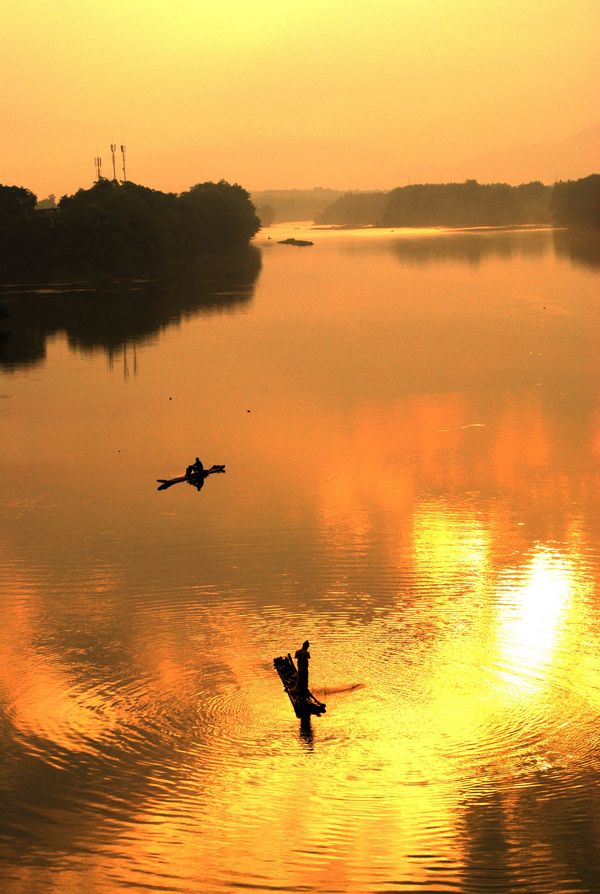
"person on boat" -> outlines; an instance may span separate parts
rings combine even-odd
[[[298,692],[300,696],[306,696],[308,693],[308,673],[310,656],[309,649],[309,642],[308,640],[303,643],[302,648],[295,652],[295,657],[297,661],[298,671]]]
[[[203,477],[204,473],[204,468],[202,462],[197,456],[194,463],[186,467],[186,478],[199,477]]]

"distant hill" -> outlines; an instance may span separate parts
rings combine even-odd
[[[269,205],[277,211],[275,220],[312,219],[337,198],[350,192],[384,190],[410,184],[462,182],[473,178],[482,183],[507,183],[513,185],[537,181],[550,185],[558,180],[575,180],[600,172],[600,123],[556,141],[515,145],[469,155],[469,144],[463,142],[462,149],[453,143],[451,162],[447,148],[441,143],[433,157],[429,152],[426,158],[415,157],[410,146],[375,144],[367,146],[336,141],[303,143],[287,150],[291,157],[302,160],[295,167],[301,168],[304,182],[309,174],[313,182],[324,182],[324,171],[348,171],[348,186],[339,190],[339,178],[330,181],[336,189],[275,189],[252,192],[255,205]],[[298,182],[299,171],[290,169],[290,183]]]
[[[600,170],[600,125],[588,128],[561,141],[525,145],[496,150],[470,158],[452,168],[449,172],[454,180],[473,178],[481,182],[504,182],[515,184],[538,180],[548,184],[561,180],[573,180],[585,177]]]
[[[459,162],[409,163],[398,153],[381,158],[377,154],[377,164],[372,165],[378,180],[387,179],[390,187],[386,191],[321,189],[307,190],[273,190],[252,193],[252,197],[261,217],[260,205],[266,206],[265,220],[283,221],[297,219],[311,219],[322,223],[358,226],[377,222],[385,217],[385,195],[402,186],[456,184],[475,181],[480,184],[505,184],[517,186],[535,183],[549,187],[558,182],[586,180],[600,171],[600,125],[595,125],[558,141],[519,145],[478,154]],[[545,208],[536,200],[531,208],[529,200],[512,222],[549,222],[549,195]],[[587,218],[596,220],[598,215],[594,212]],[[590,180],[584,191],[589,192]],[[380,147],[373,147],[376,153]]]
[[[371,225],[379,221],[385,209],[388,199],[388,193],[381,191],[373,192],[353,192],[347,193],[336,199],[332,204],[327,206],[315,219],[315,223],[326,225],[362,226]]]
[[[268,225],[272,222],[283,222],[295,220],[313,220],[329,205],[344,194],[344,190],[337,190],[317,187],[309,190],[297,189],[278,189],[257,191],[251,192],[251,198],[264,225]]]

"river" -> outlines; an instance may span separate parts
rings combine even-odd
[[[560,231],[339,231],[288,224],[262,231],[247,257],[198,284],[122,284],[95,291],[84,285],[2,288],[0,298],[14,334],[0,349],[0,515],[0,885],[4,894],[156,891],[210,894],[248,890],[255,892],[590,894],[600,885],[600,593],[600,352],[599,253],[594,244]],[[301,728],[271,663],[310,639],[310,686],[327,704],[327,713]],[[226,474],[209,476],[200,492],[184,482],[159,493],[155,480],[179,475],[195,458],[226,465]],[[277,244],[287,236],[312,240],[308,248]]]

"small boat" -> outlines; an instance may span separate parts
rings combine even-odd
[[[285,657],[279,656],[273,660],[273,664],[283,684],[284,690],[288,695],[297,717],[301,719],[314,715],[318,716],[326,712],[326,705],[316,699],[309,689],[305,695],[301,695],[298,691],[298,672],[290,653]]]
[[[195,464],[188,466],[184,475],[169,479],[157,479],[159,486],[157,490],[164,490],[178,483],[186,482],[194,486],[199,490],[202,488],[205,478],[212,474],[225,472],[225,465],[214,465],[208,469],[204,469],[198,459]],[[196,463],[200,464],[197,467]]]

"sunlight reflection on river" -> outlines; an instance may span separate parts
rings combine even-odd
[[[326,233],[281,225],[259,235],[262,269],[250,265],[236,278],[147,300],[118,295],[119,319],[103,320],[99,301],[91,318],[60,295],[46,317],[34,296],[2,296],[20,329],[0,372],[0,417],[3,424],[0,670],[0,877],[7,894],[41,890],[280,891],[347,892],[592,892],[598,880],[600,649],[598,570],[600,432],[597,268],[568,255],[553,233]],[[327,713],[301,730],[271,664],[273,656],[295,650],[307,636],[311,641],[311,687],[327,701]],[[225,475],[208,478],[201,494],[184,484],[157,494],[155,479],[179,474],[194,457],[228,466]],[[306,249],[276,244],[288,235],[316,243]]]

